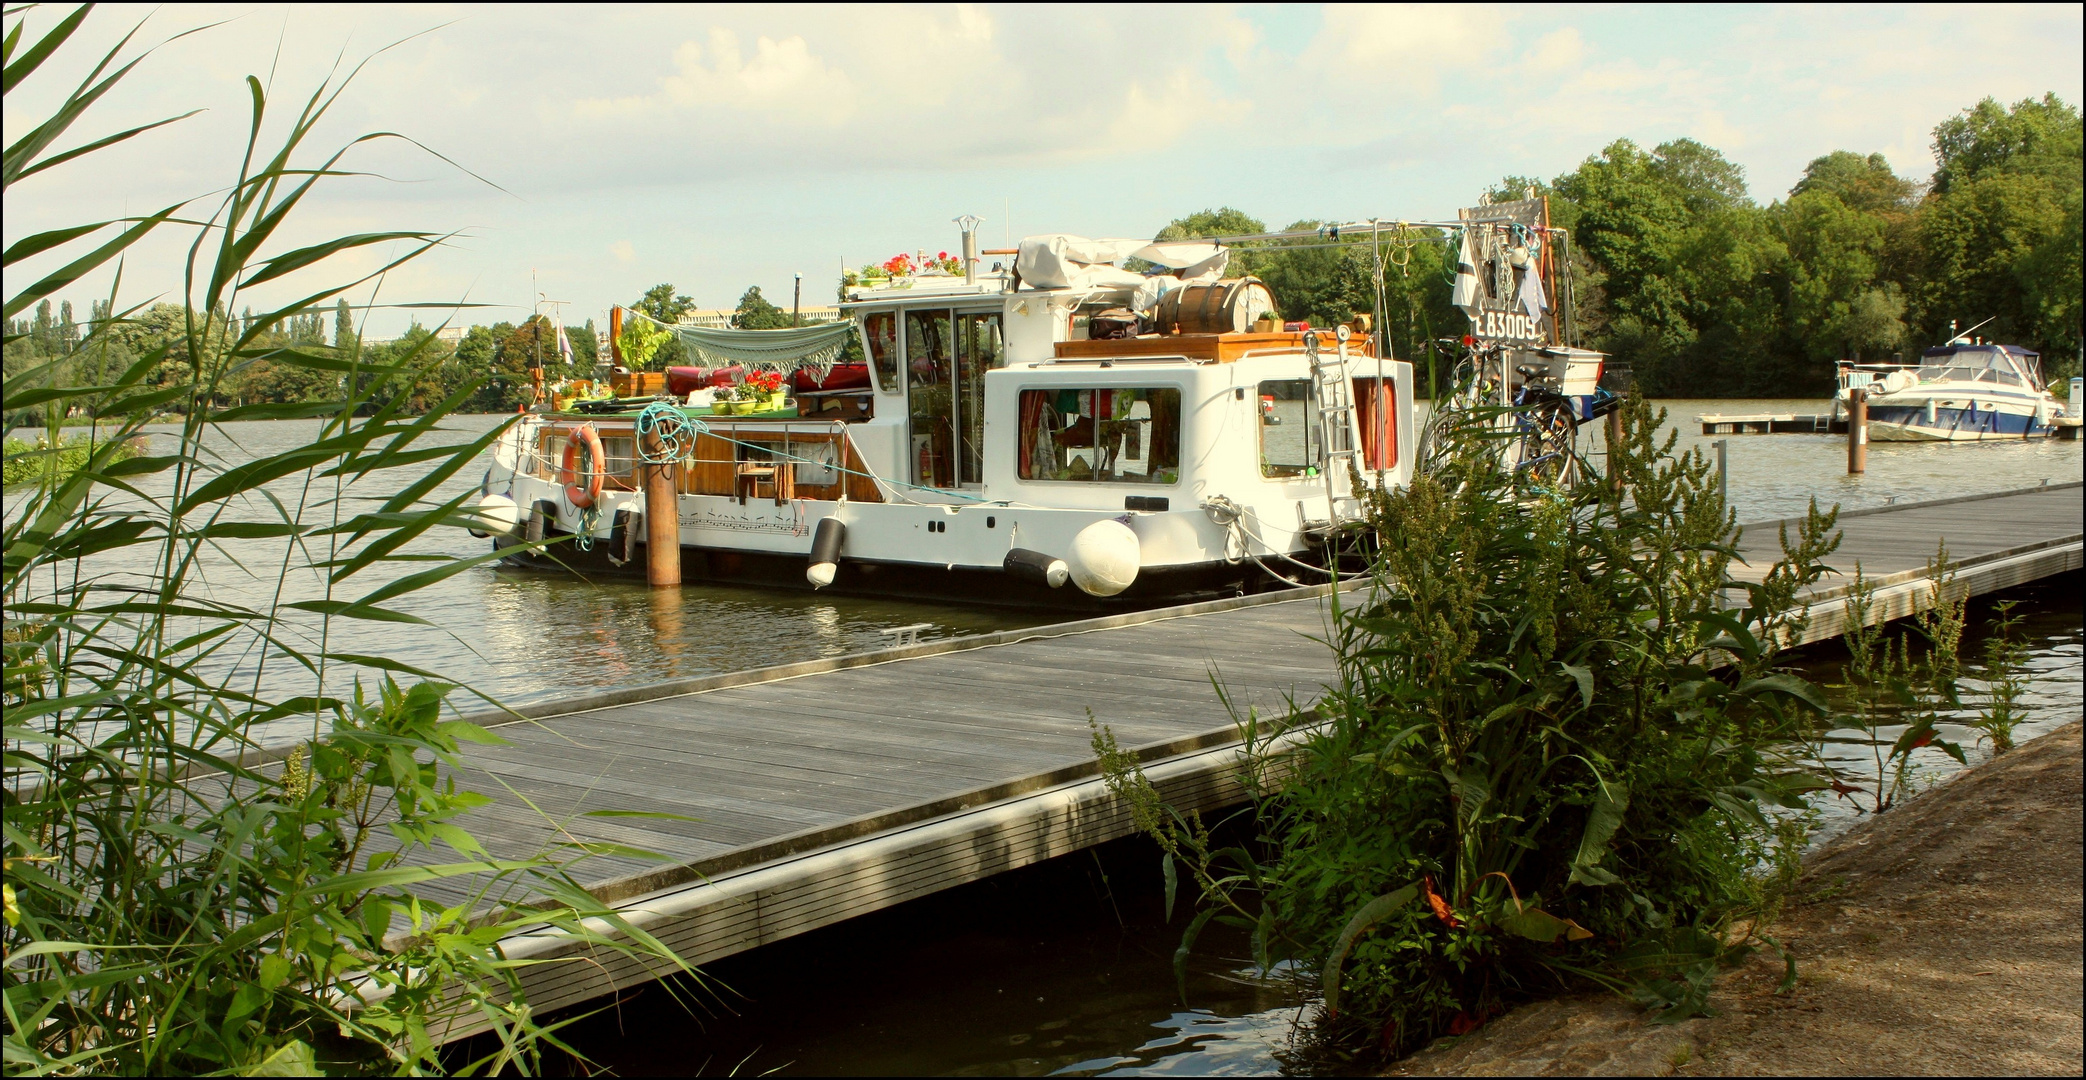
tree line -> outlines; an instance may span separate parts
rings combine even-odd
[[[319,349],[337,357],[357,357],[372,368],[406,365],[412,377],[388,379],[369,407],[384,407],[400,396],[399,410],[414,415],[445,399],[472,378],[482,376],[485,382],[460,407],[465,412],[510,412],[533,401],[531,367],[543,366],[548,381],[593,377],[599,351],[595,320],[566,328],[574,362],[562,362],[555,323],[545,315],[470,327],[453,343],[416,321],[399,337],[379,342],[362,340],[356,328],[356,312],[344,299],[329,310],[311,310],[292,316],[259,338],[260,347],[290,351]],[[295,364],[253,358],[232,364],[217,357],[190,356],[186,308],[162,302],[117,321],[90,348],[80,348],[89,325],[110,320],[107,302],[94,301],[87,324],[76,320],[72,303],[43,301],[32,316],[9,320],[4,369],[8,378],[60,362],[44,375],[68,386],[98,386],[113,380],[140,356],[163,344],[170,348],[151,379],[157,385],[176,385],[193,368],[214,376],[220,406],[329,400],[344,394],[344,378]],[[791,314],[768,302],[755,286],[743,295],[731,321],[742,329],[770,329],[791,326]],[[627,306],[670,324],[695,308],[692,299],[661,283]],[[231,343],[254,316],[248,310],[237,317],[218,312],[204,322],[199,340]],[[678,338],[668,340],[648,366],[656,369],[691,362]]]
[[[1837,151],[1812,160],[1786,196],[1761,205],[1748,191],[1742,168],[1704,143],[1678,138],[1648,150],[1622,138],[1553,180],[1510,175],[1488,192],[1496,200],[1547,197],[1552,223],[1568,230],[1575,305],[1569,316],[1583,343],[1631,365],[1640,384],[1655,395],[1779,397],[1830,392],[1837,360],[1910,357],[1982,322],[1978,335],[2037,350],[2051,376],[2078,372],[2081,343],[2081,116],[2075,107],[2049,95],[2005,107],[1988,98],[1934,128],[1935,170],[1925,181],[1896,175],[1882,154]],[[1240,245],[1230,271],[1262,277],[1287,317],[1327,326],[1375,309],[1375,250],[1367,238],[1336,246]],[[1449,302],[1456,252],[1449,245],[1386,232],[1383,326],[1397,355],[1425,360],[1430,342],[1461,336],[1467,321]],[[1182,217],[1157,234],[1161,240],[1265,232],[1264,222],[1226,207]]]

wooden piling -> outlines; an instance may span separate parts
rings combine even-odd
[[[1623,426],[1621,409],[1617,408],[1606,414],[1606,436],[1608,479],[1612,491],[1619,495],[1623,489],[1623,478],[1621,466],[1621,449],[1623,441]]]
[[[1857,387],[1849,390],[1848,417],[1848,474],[1859,475],[1866,472],[1867,422],[1866,389]]]
[[[647,543],[647,583],[656,588],[678,588],[682,581],[678,517],[677,462],[656,463],[648,461],[642,465]],[[648,458],[662,453],[663,447],[655,433],[647,432],[644,437],[644,451]]]

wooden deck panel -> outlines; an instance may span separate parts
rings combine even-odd
[[[600,893],[647,912],[645,924],[696,963],[1128,833],[1128,819],[1093,777],[1087,709],[1128,747],[1160,748],[1148,768],[1182,807],[1215,808],[1240,797],[1225,744],[1236,737],[1209,681],[1213,666],[1240,707],[1281,708],[1287,695],[1308,706],[1336,668],[1324,643],[1325,604],[1322,593],[1267,596],[1101,620],[1126,625],[1041,627],[939,646],[951,651],[639,700],[498,727],[510,746],[472,748],[469,760],[558,817],[595,807],[663,811],[698,819],[566,818],[572,835],[659,851],[666,865],[617,858],[587,865]],[[2081,484],[1993,498],[1939,501],[1842,515],[1843,547],[1828,562],[1887,582],[1880,610],[1902,615],[1916,599],[1919,572],[1943,537],[1974,592],[2080,566]],[[571,1003],[649,975],[598,955],[576,965],[547,965],[531,992],[539,1009]],[[546,824],[484,777],[476,785],[502,802],[479,815],[495,854],[532,852],[553,836]],[[1741,550],[1761,555],[1734,575],[1757,578],[1774,559],[1775,522],[1749,526]],[[1838,633],[1845,615],[1822,600],[1810,638]],[[515,949],[560,956],[556,941],[532,939]],[[1847,582],[1836,576],[1819,587],[1828,596]]]

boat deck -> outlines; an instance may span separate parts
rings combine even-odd
[[[1184,606],[619,691],[525,709],[531,718],[496,726],[506,745],[470,749],[471,785],[499,799],[474,816],[474,831],[498,856],[535,853],[568,835],[656,851],[662,861],[606,858],[581,864],[579,878],[696,964],[1131,833],[1129,815],[1095,774],[1088,716],[1110,727],[1176,807],[1209,810],[1240,802],[1236,729],[1212,682],[1221,682],[1240,714],[1311,703],[1337,669],[1323,637],[1330,602],[1322,589]],[[1836,566],[1879,583],[1878,610],[1891,617],[1909,613],[1938,540],[1946,539],[1962,587],[1980,593],[2081,567],[2081,484],[1848,513]],[[575,957],[567,940],[548,934],[509,940],[510,955],[577,960],[531,968],[527,978],[538,1010],[568,1005],[654,977],[617,956]],[[1844,629],[1844,577],[1820,583],[1809,638],[1828,637]],[[1748,527],[1742,542],[1757,575],[1773,560],[1776,522]],[[662,812],[681,818],[577,818],[593,808]],[[447,902],[463,898],[456,882],[425,889]]]

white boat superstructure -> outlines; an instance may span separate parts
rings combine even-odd
[[[745,417],[682,409],[698,427],[675,468],[681,564],[690,579],[807,584],[864,593],[949,596],[1008,603],[1074,603],[1222,595],[1327,579],[1327,540],[1362,515],[1352,481],[1400,487],[1412,476],[1413,368],[1381,354],[1360,327],[1310,333],[1267,329],[1273,301],[1258,280],[1221,278],[1225,252],[1211,244],[1156,245],[1055,236],[1025,239],[1013,264],[982,273],[889,280],[853,290],[844,305],[861,350],[862,385],[840,392],[800,392],[794,408]],[[504,546],[570,534],[573,543],[515,549],[521,561],[642,568],[646,499],[637,482],[637,416],[543,412],[525,417],[498,446],[483,502]],[[1119,264],[1132,256],[1177,269],[1173,274],[1131,274]],[[603,468],[588,465],[598,441]]]

